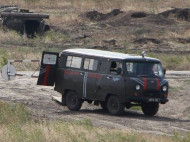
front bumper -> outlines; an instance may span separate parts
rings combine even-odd
[[[152,102],[164,104],[170,100],[167,98],[158,98],[144,97],[131,97],[126,99],[129,100],[131,102],[139,102],[137,103],[146,102],[144,103]]]

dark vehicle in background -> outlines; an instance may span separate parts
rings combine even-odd
[[[0,6],[0,18],[1,26],[5,27],[9,29],[14,30],[21,34],[25,34],[29,37],[34,37],[36,33],[37,34],[41,34],[46,31],[50,30],[50,28],[48,24],[47,26],[44,20],[45,19],[49,19],[49,15],[45,14],[35,13],[28,11],[30,10],[25,9],[21,9],[17,6],[3,5],[5,6]]]
[[[142,110],[145,115],[152,116],[156,114],[159,108],[159,104],[165,104],[168,100],[168,82],[165,77],[165,71],[162,67],[161,63],[158,59],[141,56],[98,50],[90,49],[69,49],[63,51],[60,55],[60,57],[58,53],[48,52],[44,51],[42,57],[40,73],[37,84],[40,85],[51,86],[55,86],[54,90],[62,94],[62,104],[67,106],[70,110],[75,111],[79,110],[81,107],[83,102],[86,101],[90,103],[94,102],[94,104],[100,104],[103,109],[108,110],[110,114],[117,115],[121,115],[125,108],[129,108],[133,106],[141,106]]]

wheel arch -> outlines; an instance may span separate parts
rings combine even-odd
[[[66,105],[66,94],[71,91],[76,93],[76,91],[71,89],[65,89],[62,94],[62,104],[65,105]]]
[[[112,96],[117,96],[118,98],[118,95],[112,93],[108,93],[105,97],[104,101],[107,102],[109,97]]]

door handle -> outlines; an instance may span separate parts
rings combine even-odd
[[[107,79],[111,79],[111,76],[107,76]]]
[[[83,74],[85,73],[80,73],[81,76],[85,75]]]

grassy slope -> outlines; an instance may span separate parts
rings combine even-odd
[[[149,11],[151,11],[156,12],[154,11],[160,12],[168,8],[173,7],[182,8],[190,6],[190,1],[183,1],[183,2],[180,0],[166,0],[168,1],[162,0],[142,0],[144,1],[138,0],[116,0],[118,1],[110,0],[95,1],[93,0],[18,0],[20,1],[14,0],[8,0],[10,1],[5,0],[1,0],[0,4],[9,4],[13,5],[16,4],[20,6],[28,8],[35,7],[41,8],[44,7],[50,8],[65,7],[69,7],[77,9],[79,9],[79,8],[83,10],[92,9],[109,10],[115,8],[119,8],[123,9]]]
[[[20,1],[12,0],[1,0],[0,5],[5,4],[16,4],[23,8],[28,8],[35,12],[48,13],[52,16],[46,22],[53,26],[53,31],[47,33],[42,37],[36,37],[33,41],[20,36],[14,32],[5,32],[0,29],[0,38],[1,66],[5,64],[5,55],[7,54],[9,59],[18,59],[35,58],[40,59],[40,52],[44,50],[55,51],[59,52],[66,48],[70,48],[74,45],[82,47],[92,47],[95,45],[104,46],[104,40],[116,39],[116,43],[118,47],[124,47],[121,49],[105,49],[108,50],[113,50],[121,52],[134,53],[138,54],[144,49],[140,48],[145,46],[145,50],[151,47],[157,48],[161,47],[167,49],[169,44],[169,50],[189,50],[189,44],[182,44],[175,41],[176,38],[181,38],[190,39],[190,31],[187,29],[190,25],[188,22],[178,22],[178,27],[160,27],[157,29],[151,31],[151,25],[149,26],[143,25],[143,27],[127,27],[109,28],[111,27],[101,28],[101,24],[94,22],[83,20],[79,15],[89,10],[97,10],[105,13],[110,11],[115,8],[119,8],[125,11],[133,10],[138,11],[144,11],[150,13],[159,13],[173,7],[181,8],[190,7],[190,1],[170,0],[165,1],[163,0],[125,0],[111,1],[105,0],[101,1],[85,0],[78,1],[76,0],[63,0],[65,1],[57,0],[34,0],[18,0]],[[160,53],[152,53],[147,55],[158,58],[163,62],[164,68],[171,70],[186,70],[190,69],[190,54],[183,55],[169,54],[171,55]],[[145,44],[134,44],[134,40],[143,38],[154,38],[160,40],[166,41],[166,44],[162,45],[156,45],[151,43]],[[79,38],[85,34],[90,34],[90,38],[81,39]],[[128,48],[139,49],[136,52],[128,50]],[[167,29],[171,29],[168,32]]]
[[[91,47],[93,46],[86,44],[88,45],[79,46],[75,45],[75,46],[67,44],[63,44],[65,43],[65,41],[69,44],[70,40],[68,36],[61,33],[53,31],[51,32],[46,33],[44,37],[37,37],[34,39],[27,39],[18,35],[17,33],[13,32],[4,32],[0,30],[0,67],[1,67],[6,64],[6,59],[41,59],[41,54],[43,50],[49,51],[60,52],[64,49],[69,48],[80,47]],[[160,59],[162,62],[164,67],[168,70],[189,70],[190,68],[190,63],[189,65],[190,59],[190,55],[188,54],[172,54],[158,53],[154,52],[152,53],[148,53],[148,56],[154,57]],[[109,50],[113,50],[117,52],[131,53],[136,54],[140,54],[142,50],[133,51],[124,49],[123,47],[122,49],[107,49]]]
[[[47,121],[42,119],[40,120],[33,119],[30,110],[21,104],[17,104],[12,105],[5,103],[0,102],[0,142],[7,142],[11,141],[18,142],[37,142],[35,141],[44,142],[55,142],[53,141],[60,142],[62,141],[67,142],[85,142],[83,141],[90,142],[96,142],[100,141],[109,142],[120,142],[124,141],[131,142],[155,142],[159,141],[166,142],[189,142],[190,138],[190,135],[182,136],[176,133],[174,136],[159,136],[140,133],[111,129],[101,128],[97,128],[92,125],[90,120],[86,119],[82,121],[77,121],[67,122],[63,120],[55,121]]]

